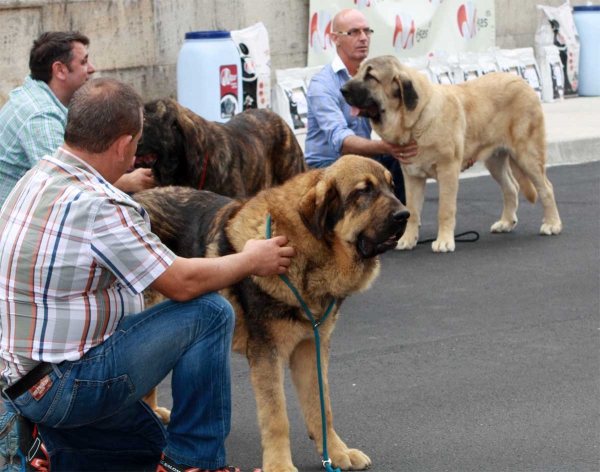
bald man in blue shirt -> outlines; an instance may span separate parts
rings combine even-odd
[[[357,154],[373,158],[390,170],[394,180],[396,197],[405,203],[404,185],[400,163],[410,164],[411,160],[417,153],[417,144],[413,141],[404,147],[383,141],[371,139],[371,127],[369,119],[351,115],[351,105],[346,103],[340,91],[342,86],[355,75],[361,63],[368,55],[372,31],[365,16],[359,10],[347,9],[341,11],[334,17],[332,37],[336,45],[337,54],[334,60],[313,77],[308,90],[308,127],[305,148],[306,161],[311,168],[327,167],[344,154]]]

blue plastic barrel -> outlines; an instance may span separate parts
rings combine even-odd
[[[581,50],[580,55],[578,92],[580,96],[600,96],[600,6],[575,6],[573,18],[580,38],[580,44]]]

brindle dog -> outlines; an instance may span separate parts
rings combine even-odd
[[[207,121],[172,99],[160,99],[145,104],[143,134],[136,153],[136,167],[152,167],[156,182],[160,186],[177,185],[213,191],[219,194],[232,197],[245,197],[254,195],[263,189],[277,185],[308,169],[302,151],[293,132],[280,116],[266,109],[244,111],[225,124]]]
[[[371,459],[360,450],[348,448],[333,429],[327,379],[330,342],[341,304],[349,295],[367,289],[379,273],[378,255],[395,247],[406,226],[409,213],[393,194],[391,174],[374,160],[357,156],[344,156],[329,168],[312,170],[294,177],[278,187],[265,190],[253,198],[233,200],[207,192],[177,187],[159,188],[139,193],[134,196],[150,214],[152,231],[178,255],[185,257],[217,257],[241,251],[248,239],[265,239],[268,215],[272,216],[272,236],[285,235],[297,252],[286,274],[318,322],[332,299],[336,301],[330,315],[319,328],[321,342],[327,425],[328,452],[334,466],[346,470],[362,470],[370,467]],[[312,325],[289,287],[277,276],[247,278],[220,292],[230,301],[236,312],[233,350],[248,357],[258,411],[263,449],[263,468],[265,472],[297,472],[291,459],[289,429],[283,385],[285,364],[289,365],[309,434],[322,455],[322,434],[314,334]],[[155,392],[148,402],[156,407]]]

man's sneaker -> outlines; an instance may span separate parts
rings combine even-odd
[[[5,461],[0,470],[3,472],[48,472],[50,463],[48,454],[39,434],[35,424],[20,415],[6,411],[0,418],[0,454]]]
[[[228,466],[215,470],[202,469],[181,464],[177,463],[171,459],[163,453],[159,462],[156,472],[241,472],[239,468]]]

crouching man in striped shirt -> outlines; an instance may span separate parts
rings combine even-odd
[[[149,470],[160,466],[175,471],[187,469],[233,471],[238,469],[226,466],[224,442],[230,428],[230,395],[229,354],[234,325],[233,309],[225,299],[214,292],[251,275],[265,276],[284,273],[295,253],[284,236],[262,241],[249,241],[241,253],[216,259],[188,259],[175,256],[150,230],[149,217],[142,207],[113,185],[131,165],[142,130],[142,101],[133,89],[111,78],[89,81],[76,92],[70,104],[64,143],[53,156],[44,156],[19,182],[0,212],[0,386],[7,411],[0,422],[0,452],[10,460],[23,460],[24,470],[53,470]],[[173,409],[168,433],[141,399],[172,370]],[[149,286],[171,299],[144,311],[142,291]]]

